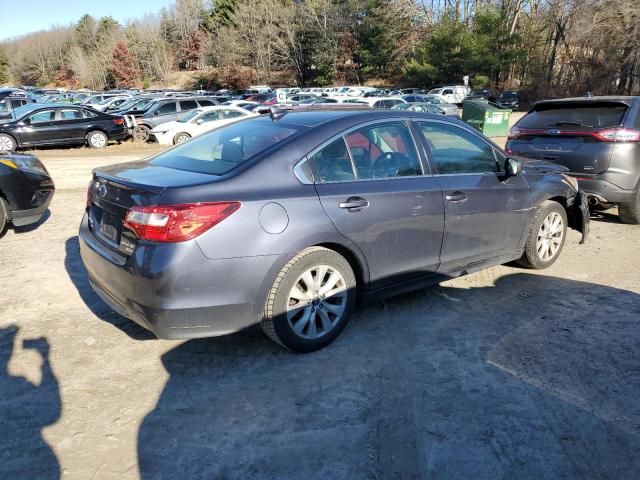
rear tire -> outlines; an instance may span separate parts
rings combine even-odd
[[[181,132],[181,133],[176,134],[173,140],[174,145],[178,144],[183,143],[191,138],[191,137],[192,136],[185,132]]]
[[[619,213],[619,217],[622,222],[628,224],[640,224],[640,185],[638,185],[635,190],[631,200],[629,203],[621,204],[618,205]]]
[[[15,151],[17,144],[14,138],[7,134],[0,134],[0,152],[8,152]]]
[[[266,335],[284,348],[301,353],[316,351],[330,344],[344,329],[352,313],[356,297],[356,280],[352,268],[346,259],[334,251],[320,247],[313,247],[304,250],[289,261],[278,275],[268,295],[263,319],[261,326]]]
[[[88,146],[91,148],[105,148],[108,143],[108,136],[104,132],[95,130],[88,133],[86,137]]]
[[[134,141],[141,142],[147,142],[150,137],[150,130],[147,126],[143,125],[139,125],[134,128],[132,134]]]
[[[539,206],[534,219],[532,228],[526,241],[523,256],[516,262],[521,266],[532,269],[545,269],[552,265],[559,257],[561,253],[566,239],[567,225],[567,215],[563,206],[557,202],[553,201],[545,201]]]

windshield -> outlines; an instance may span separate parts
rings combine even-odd
[[[139,111],[145,110],[151,106],[151,104],[155,102],[155,99],[149,99],[145,100],[141,100],[126,108],[129,109]]]
[[[111,101],[114,100],[115,97],[108,97],[98,102],[98,105],[102,105],[106,104]]]
[[[432,96],[425,96],[424,98],[427,103],[439,104],[444,103],[441,99],[435,96],[431,95]]]
[[[440,94],[442,93],[442,89],[438,88],[439,89],[433,89],[428,92],[430,94]]]
[[[29,113],[34,110],[42,106],[42,105],[35,104],[31,103],[33,104],[27,104],[17,108],[13,110],[12,114],[14,118],[18,119]]]
[[[518,124],[519,128],[533,129],[555,127],[566,127],[609,128],[619,126],[622,122],[627,106],[619,104],[599,105],[594,105],[586,104],[581,105],[577,103],[556,106],[552,105],[541,106],[539,110],[534,111],[524,117]]]
[[[509,91],[505,91],[507,92],[503,92],[500,96],[501,99],[516,99],[517,97],[517,92]]]
[[[251,121],[242,121],[212,131],[204,135],[198,137],[158,155],[151,160],[150,164],[181,170],[217,175],[223,175],[243,164],[299,131],[296,127],[279,125],[271,123]]]
[[[196,109],[193,110],[189,111],[176,120],[178,121],[176,122],[185,123],[189,121],[201,113],[202,113],[202,110]]]

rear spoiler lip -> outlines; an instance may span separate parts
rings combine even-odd
[[[557,108],[593,107],[622,106],[629,108],[633,105],[633,99],[601,99],[592,97],[591,98],[564,100],[542,100],[535,103],[531,111],[542,111]]]

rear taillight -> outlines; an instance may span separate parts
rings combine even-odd
[[[124,123],[124,118],[116,118],[112,120],[115,125],[123,125]]]
[[[173,205],[135,206],[128,210],[123,226],[134,232],[139,239],[160,242],[179,242],[193,239],[222,221],[240,208],[240,202],[218,202],[214,203],[204,203]]]
[[[603,141],[612,142],[640,142],[640,131],[620,128],[616,129],[604,130],[593,132],[594,137]]]

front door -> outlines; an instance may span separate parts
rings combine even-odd
[[[316,186],[322,206],[339,232],[358,246],[366,258],[370,273],[371,291],[434,273],[438,269],[444,220],[441,190],[433,176],[424,174],[410,129],[405,122],[395,121],[376,124],[355,130],[329,144],[311,157],[319,180]]]
[[[515,252],[524,232],[528,214],[528,185],[524,176],[505,177],[502,172],[504,159],[501,153],[480,136],[464,128],[447,123],[434,121],[418,122],[418,129],[423,135],[438,182],[442,188],[445,208],[445,230],[440,269],[443,272],[484,260]]]
[[[19,128],[18,133],[21,139],[22,145],[35,145],[47,143],[51,143],[51,138],[55,144],[56,140],[55,109],[49,109],[36,112],[27,117],[26,122]]]

